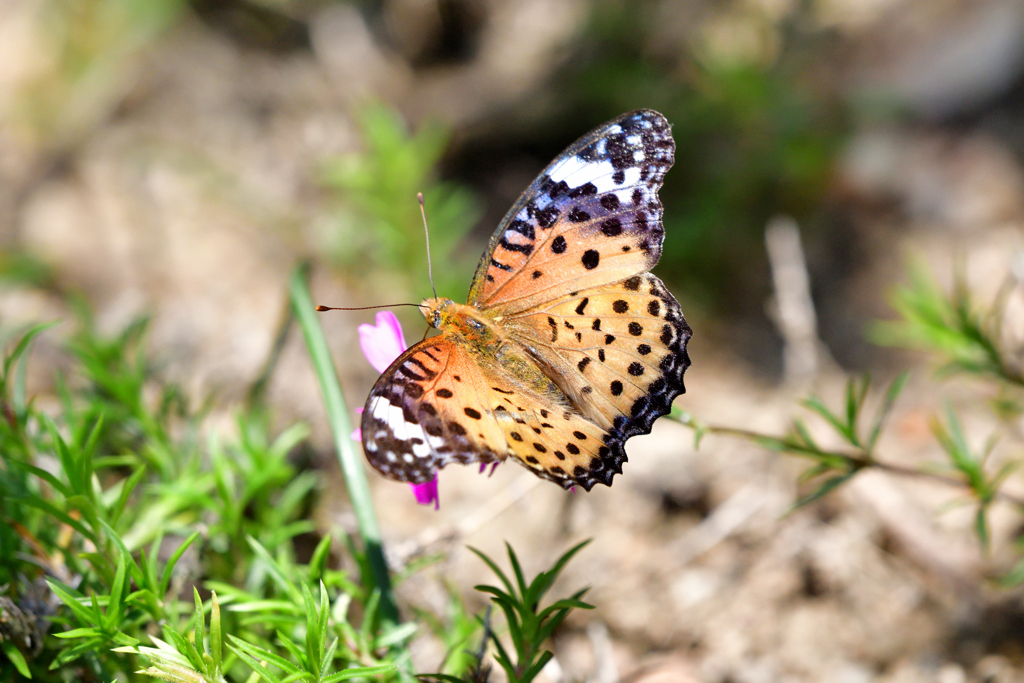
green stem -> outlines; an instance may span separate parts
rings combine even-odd
[[[847,463],[851,469],[858,470],[873,468],[904,477],[926,479],[954,487],[972,489],[962,478],[912,468],[878,459],[872,454],[862,451],[856,454],[837,451],[796,451],[791,449],[790,454],[806,457],[824,457],[836,459]],[[707,433],[739,437],[756,442],[767,437],[773,439],[778,438],[743,429],[703,424],[699,427]],[[992,496],[1005,501],[1024,509],[1024,499],[997,489]],[[676,418],[684,426],[695,429],[694,425]]]
[[[398,613],[384,556],[380,531],[371,494],[362,461],[351,438],[352,426],[342,390],[326,339],[317,318],[306,280],[305,267],[299,266],[291,274],[289,285],[292,306],[301,329],[322,391],[325,406],[334,436],[336,452],[364,545],[373,583],[381,595],[380,604],[383,621],[398,624]]]

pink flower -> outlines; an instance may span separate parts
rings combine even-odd
[[[361,324],[358,328],[361,348],[366,358],[374,368],[383,373],[407,348],[399,321],[390,311],[383,311],[376,314],[376,325]],[[434,503],[435,509],[439,509],[439,497],[436,473],[434,479],[424,484],[410,484],[417,502],[422,505]],[[361,440],[361,430],[357,427],[350,437],[354,440]]]
[[[394,314],[389,311],[383,311],[376,314],[376,325],[360,324],[358,328],[361,349],[371,365],[381,373],[385,372],[394,360],[398,358],[407,348],[400,324]]]

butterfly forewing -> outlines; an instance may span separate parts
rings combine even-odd
[[[522,311],[572,292],[621,280],[652,268],[660,258],[663,239],[662,208],[656,193],[674,160],[674,144],[667,121],[657,112],[642,110],[620,116],[584,136],[555,160],[526,191],[503,219],[478,267],[470,292],[468,303],[506,315]]]
[[[370,393],[363,411],[361,430],[364,450],[371,465],[388,478],[422,484],[433,479],[437,470],[450,462],[493,462],[504,458],[505,442],[503,433],[493,420],[472,420],[469,415],[480,415],[481,408],[466,408],[489,404],[489,391],[478,370],[464,352],[448,337],[441,335],[418,343],[401,355],[377,381]]]

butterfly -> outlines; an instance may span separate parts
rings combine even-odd
[[[621,115],[586,134],[560,154],[521,195],[500,223],[478,265],[465,305],[446,298],[426,299],[422,305],[428,323],[440,332],[410,347],[379,377],[365,404],[361,426],[363,448],[372,467],[391,479],[414,483],[429,482],[447,463],[495,463],[511,458],[539,476],[568,488],[578,485],[588,491],[597,483],[608,485],[627,459],[623,446],[630,437],[649,433],[655,420],[668,412],[675,397],[684,392],[683,375],[690,362],[685,348],[692,334],[674,297],[650,270],[660,259],[664,234],[658,190],[674,159],[675,146],[667,120],[655,110],[640,110]]]

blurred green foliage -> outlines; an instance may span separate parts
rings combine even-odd
[[[418,623],[384,615],[388,589],[371,569],[368,539],[359,543],[339,531],[321,536],[309,518],[320,476],[311,470],[299,471],[291,460],[309,431],[300,423],[271,436],[269,414],[258,406],[239,413],[229,436],[203,427],[207,408],[195,412],[175,386],[161,380],[148,353],[144,318],[111,337],[98,334],[89,315],[83,310],[77,330],[62,347],[71,360],[57,376],[58,399],[44,410],[27,391],[30,346],[52,323],[3,335],[8,349],[0,366],[0,629],[0,681],[17,675],[44,681],[166,680],[181,683],[265,680],[331,683],[357,677],[412,681],[408,642],[422,632]],[[461,656],[461,649],[479,629],[460,599],[453,599],[448,613],[425,620],[441,641],[460,650],[444,662],[444,675],[459,677],[480,670],[482,656]],[[577,603],[574,597],[540,613],[538,604],[522,605],[509,626],[557,624]],[[531,649],[511,658],[494,642],[500,661],[531,671],[553,626],[531,633]],[[540,588],[530,588],[538,601],[578,546],[538,578]],[[312,551],[299,552],[299,537],[316,540]]]
[[[956,276],[951,294],[946,294],[923,263],[910,263],[908,283],[896,287],[890,297],[890,304],[899,316],[898,320],[877,322],[868,331],[875,343],[930,352],[940,363],[940,374],[959,373],[984,377],[1006,385],[1024,387],[1024,349],[1007,349],[1002,338],[1002,323],[1008,298],[1018,284],[1010,280],[1005,283],[990,306],[981,305],[968,287],[962,275]]]
[[[700,35],[668,34],[661,5],[615,0],[590,4],[590,22],[571,60],[559,71],[551,90],[559,94],[553,110],[560,121],[588,121],[595,124],[628,110],[644,107],[660,110],[672,124],[677,158],[661,192],[666,238],[658,273],[666,280],[681,287],[689,299],[761,316],[761,297],[751,297],[750,290],[769,282],[762,236],[768,219],[779,213],[792,215],[804,228],[815,228],[829,187],[832,165],[850,124],[847,109],[825,80],[815,78],[815,61],[823,58],[818,44],[823,38],[804,32],[806,7],[783,23],[761,16],[755,8],[736,13],[735,22],[746,22],[761,39],[761,48],[729,55],[706,47]]]
[[[136,57],[156,38],[168,30],[182,15],[186,0],[44,0],[39,9],[44,19],[41,23],[43,45],[51,59],[24,87],[15,103],[16,117],[23,129],[46,149],[59,150],[78,142],[82,135],[111,114],[133,82],[132,73],[140,65],[131,57]]]
[[[798,500],[794,507],[804,506],[841,487],[862,471],[874,469],[905,477],[926,478],[956,487],[964,494],[952,504],[970,504],[975,508],[973,528],[983,551],[990,547],[990,508],[997,499],[1012,504],[1019,515],[1024,513],[1024,500],[1005,486],[1010,476],[1021,468],[1019,458],[991,458],[999,440],[1006,436],[1020,443],[1019,421],[1024,414],[1024,380],[1020,371],[1024,346],[1003,339],[1003,320],[1009,299],[1020,285],[1009,277],[988,307],[979,303],[961,275],[956,276],[951,292],[945,292],[922,264],[913,263],[908,283],[895,288],[890,300],[898,319],[875,323],[870,332],[876,343],[925,351],[937,362],[939,380],[956,374],[977,379],[983,400],[976,403],[987,406],[991,416],[1005,427],[989,437],[979,449],[971,446],[956,409],[946,404],[942,417],[933,416],[930,429],[945,460],[910,467],[878,455],[877,446],[892,410],[908,379],[908,373],[899,374],[883,393],[868,430],[863,425],[871,378],[848,379],[842,408],[835,412],[820,397],[812,395],[801,403],[824,421],[833,436],[838,436],[842,447],[824,447],[802,420],[796,418],[788,432],[781,436],[741,429],[707,424],[688,412],[674,408],[671,416],[693,430],[697,446],[707,433],[737,436],[773,451],[810,460],[811,464],[800,479],[816,482],[812,491]],[[1024,583],[1024,532],[1018,530],[1015,539],[1022,558],[999,582],[1008,587]]]
[[[437,123],[426,122],[413,134],[395,110],[382,106],[370,106],[361,113],[359,120],[365,148],[362,152],[343,156],[329,162],[324,169],[323,182],[338,193],[337,231],[330,239],[330,257],[349,274],[386,273],[388,301],[397,301],[416,292],[426,296],[429,292],[426,252],[422,219],[416,197],[422,191],[430,230],[430,250],[434,265],[434,276],[439,294],[457,299],[466,290],[478,255],[461,252],[458,248],[481,215],[479,203],[467,189],[454,183],[438,182],[435,177],[435,169],[448,144],[448,132]]]

